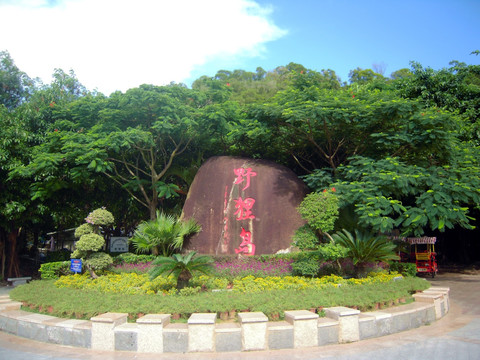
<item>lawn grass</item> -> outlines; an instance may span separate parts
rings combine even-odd
[[[94,316],[108,312],[128,313],[128,321],[134,321],[143,314],[156,313],[178,314],[184,319],[188,318],[191,314],[200,312],[215,313],[253,311],[259,311],[265,313],[270,320],[283,319],[285,310],[315,309],[320,312],[323,307],[342,306],[355,307],[363,311],[375,309],[379,305],[388,306],[401,299],[410,299],[413,292],[428,288],[430,284],[423,279],[411,277],[385,283],[354,285],[349,285],[320,289],[290,290],[275,290],[252,293],[242,293],[226,291],[214,292],[202,292],[188,296],[172,295],[132,295],[109,293],[102,293],[83,289],[57,288],[54,284],[54,280],[37,280],[13,289],[9,294],[12,299],[23,303],[23,309],[65,318],[89,319]]]

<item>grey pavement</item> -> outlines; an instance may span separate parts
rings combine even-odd
[[[200,353],[178,354],[147,354],[123,352],[109,352],[99,351],[41,343],[0,332],[0,359],[19,360],[29,359],[34,360],[82,360],[90,359],[94,360],[167,359],[289,359],[332,359],[374,360],[381,359],[424,360],[428,358],[438,360],[480,360],[480,301],[477,297],[480,293],[480,274],[459,274],[448,273],[439,275],[434,279],[428,279],[436,286],[447,286],[451,288],[450,295],[451,304],[450,311],[445,317],[428,326],[379,338],[371,339],[349,344],[339,344],[306,349],[235,353]]]

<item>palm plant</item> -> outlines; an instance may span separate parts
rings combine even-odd
[[[196,253],[197,252],[193,251],[184,256],[180,254],[174,254],[170,257],[160,256],[155,259],[151,264],[155,266],[148,272],[151,280],[163,274],[169,275],[173,274],[173,275],[177,281],[176,289],[179,290],[187,286],[194,273],[198,272],[209,275],[213,271],[212,260],[210,256],[203,255],[195,257]]]
[[[186,236],[196,233],[201,231],[201,226],[193,219],[181,220],[171,215],[164,214],[157,211],[157,215],[156,219],[142,222],[138,227],[133,236],[130,240],[134,247],[137,253],[143,253],[152,252],[155,256],[160,254],[166,257],[170,256],[176,251],[181,249],[183,245]]]
[[[351,233],[344,229],[342,232],[338,232],[332,235],[333,240],[347,249],[347,256],[351,258],[355,267],[357,276],[364,277],[367,264],[373,262],[393,260],[397,260],[398,256],[395,252],[396,245],[391,242],[386,236],[376,235],[366,232],[360,232],[355,229],[355,238]]]

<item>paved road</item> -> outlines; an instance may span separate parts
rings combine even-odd
[[[435,286],[447,286],[451,288],[450,296],[451,306],[449,314],[431,325],[393,335],[372,339],[350,344],[325,346],[311,349],[237,353],[207,354],[164,354],[156,355],[119,352],[103,352],[41,343],[13,336],[0,332],[0,360],[88,360],[171,359],[227,359],[231,360],[242,359],[285,359],[378,360],[396,359],[407,360],[424,360],[428,359],[441,360],[480,360],[480,274],[458,274],[449,273],[439,275],[434,279],[430,280]]]

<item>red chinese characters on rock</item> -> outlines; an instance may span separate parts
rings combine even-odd
[[[245,181],[245,185],[242,190],[243,191],[249,187],[250,185],[250,178],[257,175],[257,173],[252,171],[251,167],[246,169],[244,168],[237,168],[239,169],[234,169],[234,172],[237,177],[234,183],[239,184]]]
[[[249,256],[253,256],[255,253],[255,244],[252,243],[251,238],[251,232],[247,231],[243,228],[242,227],[242,231],[240,234],[241,239],[242,237],[242,241],[239,247],[240,248],[235,249],[235,253],[238,254],[243,254]]]
[[[240,196],[235,200],[235,208],[237,209],[234,214],[237,221],[252,220],[256,218],[252,211],[253,206],[255,203],[255,199],[250,197],[244,199]],[[235,249],[235,253],[249,256],[253,256],[255,253],[255,245],[252,241],[252,232],[244,230],[243,226],[240,235],[242,241],[238,248]],[[236,177],[234,184],[238,185],[244,183],[242,190],[243,192],[250,187],[251,177],[257,176],[257,173],[250,168],[238,168],[234,170]]]
[[[254,219],[256,217],[253,215],[251,210],[255,202],[255,199],[251,198],[247,198],[243,200],[240,196],[235,202],[235,208],[238,210],[233,214],[238,216],[237,217],[237,221],[240,220]]]

